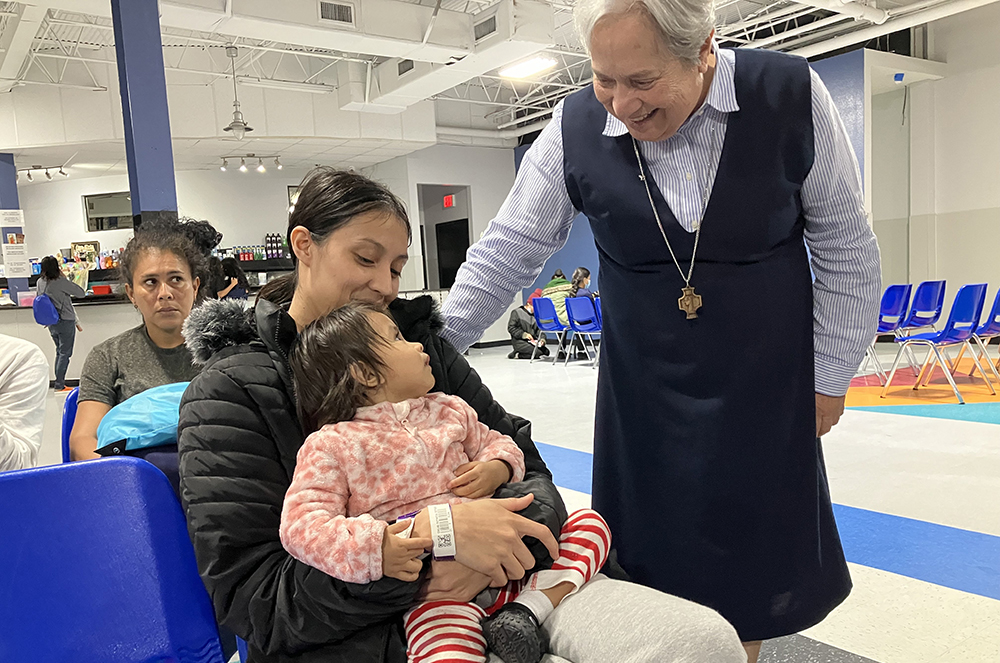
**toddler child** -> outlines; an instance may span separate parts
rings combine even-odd
[[[367,583],[387,576],[410,582],[418,580],[426,550],[433,549],[436,559],[455,556],[449,504],[490,497],[502,483],[520,481],[524,475],[524,457],[513,440],[479,423],[475,411],[458,397],[429,392],[436,382],[421,344],[407,342],[384,310],[366,304],[350,304],[303,328],[290,357],[300,418],[308,437],[297,455],[297,466],[282,509],[280,536],[287,551],[297,559],[347,583]],[[487,645],[507,663],[538,663],[546,647],[541,625],[561,600],[579,589],[604,565],[611,542],[607,525],[596,512],[583,510],[573,513],[561,529],[559,555],[551,569],[536,572],[524,581],[511,581],[485,609],[476,603],[432,601],[416,605],[403,616],[410,663],[483,662]],[[432,531],[432,539],[409,539],[415,513],[427,508]]]

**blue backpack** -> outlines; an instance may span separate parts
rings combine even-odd
[[[49,326],[57,324],[60,320],[58,311],[49,296],[45,294],[40,294],[35,297],[32,304],[34,318],[37,323],[44,326]]]
[[[121,455],[153,447],[176,444],[180,400],[190,382],[179,382],[155,387],[142,392],[115,406],[102,419],[97,430],[98,446],[95,452],[104,456]]]

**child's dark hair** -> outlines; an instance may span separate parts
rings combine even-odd
[[[150,250],[169,251],[188,264],[192,278],[199,278],[201,282],[197,300],[202,301],[211,288],[211,276],[209,268],[209,258],[211,251],[223,238],[208,221],[180,220],[163,217],[144,222],[126,246],[120,258],[119,270],[122,280],[129,285],[133,285],[134,271],[141,255]]]
[[[561,279],[565,279],[565,276],[561,269],[556,269],[550,280]]]
[[[59,262],[54,256],[44,256],[41,261],[41,273],[42,277],[49,281],[60,278],[62,274]]]
[[[388,343],[371,324],[369,317],[372,312],[389,315],[384,308],[370,304],[352,303],[338,309],[306,326],[299,335],[290,354],[289,360],[293,375],[299,417],[305,434],[310,434],[326,425],[352,419],[359,408],[370,404],[369,393],[383,384],[386,367],[379,354],[379,346]]]

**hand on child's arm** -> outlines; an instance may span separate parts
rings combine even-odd
[[[400,538],[395,534],[405,531],[410,521],[404,520],[388,526],[384,531],[382,543],[382,563],[383,575],[407,582],[412,582],[418,579],[422,566],[422,562],[419,558],[425,550],[431,549],[432,541],[428,538]]]
[[[473,461],[462,465],[455,470],[456,478],[449,483],[449,487],[456,496],[474,499],[492,496],[499,486],[509,481],[512,476],[510,466],[502,460],[492,460],[484,462]]]

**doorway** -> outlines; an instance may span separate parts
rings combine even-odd
[[[420,212],[420,221],[423,252],[425,283],[428,290],[449,289],[453,284],[458,271],[465,259],[471,240],[470,190],[468,186],[417,184]]]

